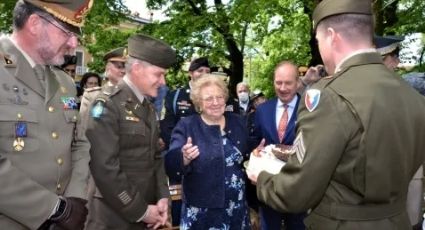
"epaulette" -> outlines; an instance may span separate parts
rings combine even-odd
[[[105,85],[102,89],[102,95],[108,96],[109,97],[114,95],[118,92],[120,91],[120,87],[117,85]]]

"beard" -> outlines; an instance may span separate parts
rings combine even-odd
[[[65,48],[66,44],[63,45],[56,50],[53,49],[52,44],[49,37],[47,33],[47,31],[43,31],[38,42],[37,52],[44,63],[42,64],[49,65],[62,65],[64,62],[64,55],[68,52],[62,51],[66,49]]]

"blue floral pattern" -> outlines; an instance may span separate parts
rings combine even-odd
[[[242,169],[243,155],[226,137],[223,137],[223,145],[225,157],[225,200],[226,208],[200,208],[184,204],[183,202],[181,224],[180,228],[183,230],[193,229],[206,230],[247,230],[251,229],[250,225],[249,212],[245,196],[245,177]]]

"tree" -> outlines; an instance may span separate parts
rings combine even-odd
[[[17,1],[15,0],[3,0],[0,4],[0,32],[6,33],[10,33],[12,30],[12,15],[13,9]]]

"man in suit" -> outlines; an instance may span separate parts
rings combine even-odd
[[[105,86],[92,104],[86,134],[92,146],[90,152],[91,159],[90,166],[91,173],[97,187],[88,219],[87,229],[138,229],[157,228],[167,223],[168,201],[169,194],[162,155],[158,147],[159,129],[154,108],[146,97],[157,97],[158,88],[165,84],[165,72],[175,61],[175,51],[168,45],[161,41],[145,35],[134,35],[128,39],[128,58],[126,64],[126,75],[116,86]]]
[[[318,4],[313,13],[314,28],[321,56],[327,72],[330,76],[323,78],[307,90],[298,111],[297,135],[294,144],[294,153],[278,175],[272,175],[266,172],[248,171],[248,177],[257,183],[257,194],[259,199],[277,210],[294,212],[312,210],[305,220],[307,229],[407,229],[411,228],[406,209],[406,199],[408,185],[412,177],[424,160],[425,144],[423,140],[425,133],[425,122],[423,118],[425,111],[425,100],[406,83],[384,65],[381,57],[373,47],[373,20],[371,0],[324,0]]]
[[[295,125],[297,118],[296,113],[301,96],[297,94],[298,78],[298,68],[292,63],[287,61],[283,61],[276,66],[274,74],[274,85],[275,93],[277,97],[269,100],[258,106],[255,116],[255,121],[254,136],[258,144],[264,138],[265,145],[274,144],[279,144],[292,145],[295,138]],[[298,214],[284,213],[276,211],[266,205],[260,205],[260,214],[261,228],[265,230],[281,229],[283,219],[286,229],[290,230],[297,229],[304,229],[303,220],[305,214]]]
[[[0,225],[2,229],[34,229],[41,228],[82,229],[87,213],[85,206],[86,200],[86,186],[88,174],[89,144],[83,135],[80,139],[75,136],[78,117],[75,86],[72,79],[63,71],[54,67],[64,62],[64,55],[73,51],[78,44],[77,35],[83,22],[83,15],[91,8],[91,2],[81,0],[70,3],[62,1],[34,1],[18,1],[13,12],[13,32],[11,37],[0,39],[0,70],[2,90],[0,92],[0,131],[0,183],[2,188],[0,194]]]

